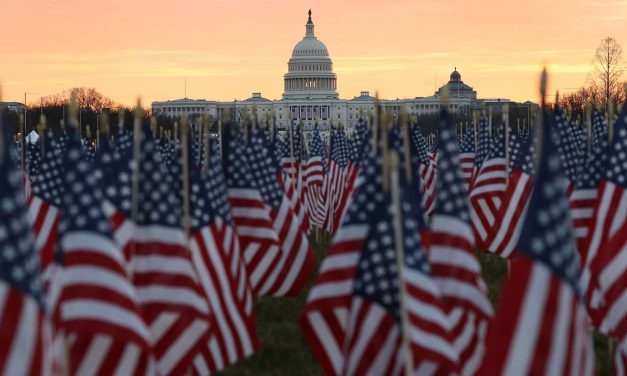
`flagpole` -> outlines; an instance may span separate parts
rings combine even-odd
[[[4,156],[4,150],[5,144],[4,146],[5,140],[4,142],[5,129],[8,125],[3,124],[2,121],[2,117],[4,113],[5,109],[3,104],[2,106],[2,87],[0,84],[0,164],[4,163],[3,162]]]
[[[608,130],[608,141],[611,145],[611,143],[613,139],[614,124],[613,120],[614,114],[613,116],[614,104],[610,101],[608,101],[607,107],[608,109],[606,115],[606,119]]]
[[[183,214],[183,229],[187,240],[190,234],[190,211],[189,188],[189,165],[188,156],[189,152],[188,147],[188,121],[186,116],[181,117],[181,133],[180,137],[181,143],[181,156],[182,172],[180,178],[182,181]]]
[[[478,135],[478,113],[475,109],[473,116],[474,138],[474,142],[475,160],[476,160],[477,151]]]
[[[137,226],[138,215],[139,185],[139,177],[141,158],[140,159],[141,147],[141,119],[143,115],[139,98],[135,110],[133,129],[133,158],[132,181],[132,196],[131,200],[132,204],[131,213],[131,219],[134,226]],[[131,258],[136,252],[136,240],[133,238],[131,250]]]
[[[492,137],[493,130],[492,128],[493,124],[493,120],[492,107],[489,107],[488,110],[488,126],[489,136]]]
[[[205,152],[203,156],[203,171],[207,171],[209,162],[210,152],[210,138],[211,116],[209,115],[203,123],[204,134],[203,137],[204,150]]]
[[[409,318],[408,318],[404,272],[404,242],[402,228],[399,182],[399,176],[398,172],[399,158],[397,152],[392,152],[390,157],[391,161],[391,189],[393,224],[395,245],[399,283],[400,305],[400,320],[403,345],[405,352],[405,375],[412,375],[414,367],[413,362],[413,355],[411,350],[408,326]]]
[[[591,153],[592,143],[592,123],[591,112],[591,108],[590,104],[586,104],[586,118],[587,138],[587,149],[588,153]]]
[[[509,105],[505,104],[503,107],[503,123],[505,135],[504,150],[505,154],[506,168],[506,185],[510,184],[509,183],[509,177],[510,171],[509,162],[510,158],[509,153],[510,152],[509,147],[509,139],[510,135],[509,126]]]
[[[403,152],[405,172],[407,180],[410,184],[412,181],[412,174],[410,154],[409,131],[407,111],[405,106],[401,107],[400,119],[403,136]]]
[[[297,176],[295,169],[296,168],[296,164],[294,152],[294,138],[293,140],[294,132],[293,117],[294,116],[290,115],[289,128],[289,132],[288,136],[290,144],[290,160],[292,169],[291,180],[292,187],[295,195],[296,195],[296,182],[295,180]]]
[[[371,155],[376,155],[377,151],[377,140],[378,134],[377,127],[380,120],[381,114],[381,106],[378,91],[375,95],[375,111],[373,115],[373,118],[371,122],[370,127],[372,131],[371,148]]]
[[[40,144],[40,157],[43,158],[45,154],[45,137],[46,127],[47,123],[45,115],[40,115],[40,121],[39,125],[40,139],[39,138]]]

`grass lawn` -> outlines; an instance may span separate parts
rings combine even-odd
[[[254,375],[258,376],[271,375],[323,375],[300,330],[299,319],[309,288],[298,296],[291,298],[260,298],[256,304],[256,312],[257,328],[261,343],[261,350],[251,357],[242,361],[220,373],[222,375]],[[504,260],[496,256],[482,253],[477,253],[482,266],[484,278],[489,290],[490,297],[496,307],[500,296],[501,288],[507,275],[507,265]],[[598,370],[600,375],[611,375],[613,371],[613,361],[609,354],[607,337],[595,333],[594,339]],[[322,235],[318,241],[313,237],[309,238],[316,255],[316,262],[318,266],[330,244],[328,236]],[[314,274],[310,281],[310,285],[315,278]]]

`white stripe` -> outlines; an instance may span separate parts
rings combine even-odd
[[[369,375],[383,375],[390,366],[390,363],[396,360],[399,352],[404,354],[405,349],[397,345],[399,335],[400,335],[398,327],[396,325],[391,328],[385,341],[379,348],[375,358],[368,369]]]
[[[518,208],[520,200],[530,178],[530,176],[526,174],[522,174],[514,191],[508,205],[502,220],[493,242],[490,244],[489,251],[495,252],[497,247],[502,243],[505,236],[511,229],[510,225]],[[526,215],[526,210],[527,202],[525,202],[525,208],[520,218],[516,221],[518,229],[523,222]],[[517,228],[511,236],[518,241],[518,233]]]
[[[209,257],[220,282],[220,289],[224,300],[226,311],[225,313],[229,315],[237,332],[238,337],[241,341],[245,355],[253,352],[253,347],[251,342],[245,325],[234,300],[233,292],[230,287],[228,277],[225,273],[225,269],[220,267],[221,263],[217,248],[210,245],[213,243],[208,243]],[[220,305],[214,293],[210,294],[207,290],[207,295],[213,307],[215,307],[212,311],[215,316],[215,311],[218,311],[221,316],[223,313],[222,309],[219,309]],[[229,359],[234,362],[237,354],[234,343],[232,349],[229,346]],[[203,239],[209,238],[211,242],[214,240],[210,235],[208,229],[203,229]],[[230,335],[228,339],[232,338]],[[231,334],[229,330],[229,335]]]
[[[204,335],[208,327],[207,322],[202,320],[195,320],[192,324],[187,326],[186,328],[168,348],[166,352],[159,360],[159,367],[163,372],[163,374],[169,374],[176,365],[180,362],[182,357],[189,353],[193,345],[195,345],[199,338]]]
[[[155,242],[171,245],[176,245],[186,247],[187,244],[184,233],[182,229],[158,225],[142,225],[135,228],[133,239],[138,242],[154,243]]]
[[[593,214],[593,208],[573,208],[570,210],[572,219],[590,218]]]
[[[472,303],[472,305],[479,308],[485,315],[493,315],[494,311],[491,303],[484,293],[471,283],[463,282],[453,278],[449,278],[435,277],[438,286],[443,296],[448,297],[454,297]]]
[[[28,206],[27,211],[27,220],[28,218],[30,224],[33,225],[36,221],[38,214],[41,209],[41,207],[43,204],[43,200],[36,196],[33,196],[31,201]]]
[[[45,244],[49,238],[50,234],[52,230],[58,214],[58,210],[50,205],[46,213],[45,217],[39,232],[35,240],[36,249],[41,250],[45,245]]]
[[[474,351],[470,357],[466,361],[464,365],[462,370],[462,374],[467,375],[475,375],[477,371],[480,366],[485,354],[486,350],[485,338],[487,333],[488,327],[488,322],[485,320],[481,320],[478,325],[475,331],[475,335],[478,339],[476,344],[474,347]]]
[[[137,370],[136,370],[139,359],[140,361],[141,351],[140,347],[135,344],[131,342],[127,342],[124,347],[124,351],[121,356],[116,369],[113,375],[126,376],[130,376],[136,374]],[[146,374],[150,374],[148,371]]]
[[[522,308],[519,312],[518,321],[516,325],[511,343],[507,355],[507,359],[505,363],[504,375],[527,375],[529,372],[529,367],[536,348],[538,337],[543,320],[539,320],[543,315],[545,308],[545,303],[548,297],[550,280],[550,271],[543,265],[533,264],[530,278],[522,303]]]
[[[440,307],[433,306],[413,297],[409,296],[406,300],[408,312],[412,315],[422,319],[422,320],[430,322],[439,326],[446,331],[450,331],[450,324],[444,315]]]
[[[262,260],[258,262],[250,276],[252,286],[256,289],[260,280],[261,280],[268,271],[275,259],[279,251],[277,247],[273,245],[267,249],[263,256]],[[259,250],[259,245],[251,242],[251,245],[245,249],[245,255],[247,260],[249,253],[253,252],[252,248],[255,244],[257,247],[254,251],[256,254]]]
[[[350,295],[352,291],[353,283],[352,279],[348,279],[340,282],[332,281],[315,285],[312,289],[309,295],[308,301],[314,301],[320,299],[333,298],[333,297]]]
[[[183,305],[188,307],[192,307],[198,311],[205,314],[209,313],[208,307],[202,296],[199,295],[186,287],[181,288],[168,286],[156,286],[152,285],[147,287],[138,287],[137,289],[139,297],[141,303],[145,304],[156,303],[162,303],[179,305]]]
[[[495,192],[501,192],[505,191],[506,185],[505,183],[493,183],[477,187],[476,182],[474,186],[478,188],[473,188],[472,192],[470,196],[471,198],[477,196],[484,194],[492,194]]]
[[[306,312],[306,318],[313,330],[313,331],[321,344],[334,371],[334,374],[338,375],[341,373],[343,364],[343,358],[342,351],[339,345],[335,340],[335,338],[322,315],[317,311]]]
[[[627,291],[624,287],[620,295],[613,303],[608,309],[605,320],[606,320],[612,329],[617,329],[616,327],[627,315]]]
[[[445,357],[457,363],[459,357],[457,353],[450,343],[444,340],[440,337],[419,329],[416,325],[409,328],[411,341],[421,347],[428,349]]]
[[[479,199],[478,202],[481,212],[487,221],[490,226],[494,226],[495,218],[490,208],[489,208],[485,199]]]
[[[614,257],[613,257],[609,263],[604,266],[599,276],[599,284],[602,292],[604,293],[610,289],[617,281],[627,273],[627,244],[624,244]]]
[[[75,299],[63,302],[61,306],[61,316],[65,321],[76,320],[83,320],[87,319],[105,322],[111,325],[127,329],[140,336],[148,342],[150,337],[149,333],[142,319],[134,312],[110,303],[102,303],[102,301],[90,299]]]
[[[273,228],[259,227],[254,226],[238,225],[237,228],[238,232],[241,237],[249,237],[259,239],[266,239],[272,241],[277,242],[277,235]]]
[[[179,315],[178,313],[170,312],[160,312],[150,325],[150,328],[149,328],[153,342],[159,341],[178,319]]]
[[[219,370],[224,368],[225,366],[218,342],[215,336],[213,334],[209,340],[208,347],[209,351],[211,354],[211,358],[214,360],[216,369]],[[236,360],[230,360],[231,363]]]
[[[607,214],[609,210],[609,206],[612,200],[615,188],[614,184],[607,182],[605,188],[600,196],[600,202],[598,208],[596,220],[594,222],[595,225],[591,235],[591,238],[586,259],[581,273],[580,284],[584,292],[588,291],[588,286],[590,282],[591,276],[590,264],[595,259],[599,247],[602,240],[604,224],[607,219]]]
[[[487,233],[485,228],[484,227],[482,222],[477,213],[474,205],[471,205],[470,210],[471,208],[470,213],[472,222],[475,229],[478,233],[480,239],[485,240],[487,237]]]
[[[122,265],[125,263],[121,250],[115,245],[111,239],[94,232],[78,231],[74,231],[63,236],[60,243],[64,251],[69,253],[77,251],[88,251],[91,253],[97,253],[110,258]]]
[[[344,243],[342,242],[347,242],[364,239],[368,231],[369,227],[366,225],[351,225],[347,226],[342,226],[336,235],[333,240],[333,244]]]
[[[210,371],[208,365],[205,360],[203,355],[201,354],[197,354],[194,358],[193,362],[194,368],[194,369],[198,375],[209,375]]]
[[[8,353],[5,362],[4,375],[26,375],[30,373],[33,360],[36,351],[37,337],[41,322],[38,317],[39,307],[35,301],[27,295],[22,300],[22,307],[18,324],[12,339],[3,338],[3,341],[6,346],[7,341],[11,344],[11,348]],[[9,289],[5,284],[0,284],[0,302],[5,303],[1,306],[6,307]]]
[[[333,270],[352,268],[356,266],[360,256],[360,252],[356,251],[357,252],[343,253],[331,255],[326,257],[322,266],[319,274]]]
[[[269,219],[269,217],[265,207],[259,208],[234,206],[236,207],[232,207],[232,213],[234,217],[252,219],[261,219],[265,220]]]
[[[456,217],[448,215],[433,215],[432,226],[433,231],[441,232],[450,235],[463,238],[471,244],[474,244],[474,238],[472,228],[465,222]]]
[[[386,316],[384,311],[379,305],[372,305],[361,323],[360,327],[369,328],[369,330],[347,331],[347,339],[356,336],[357,338],[346,361],[347,375],[354,375],[357,367],[364,359],[364,352],[370,341],[370,333],[377,330],[382,320]],[[357,321],[354,315],[359,314],[359,305],[353,307],[353,311],[351,315],[351,322]]]
[[[620,197],[619,203],[616,209],[616,214],[612,219],[611,226],[609,232],[609,239],[612,239],[616,234],[618,230],[620,230],[625,223],[625,216],[627,212],[627,196],[623,190],[619,191]]]
[[[300,237],[301,243],[299,248],[291,252],[297,252],[295,257],[290,267],[283,283],[280,289],[278,290],[276,295],[280,296],[286,294],[291,287],[292,287],[295,280],[302,271],[302,267],[308,255],[309,251],[308,241],[306,237],[302,234],[295,221],[291,221],[292,225],[286,240],[290,250],[294,241],[293,237]]]
[[[486,172],[481,172],[478,176],[476,180],[476,183],[480,183],[486,180],[497,179],[503,179],[505,178],[507,174],[506,174],[505,170],[498,170],[494,171]]]
[[[595,188],[593,189],[577,189],[573,191],[570,197],[570,201],[585,200],[593,200],[597,198],[597,189]]]
[[[435,283],[431,279],[420,272],[416,271],[412,268],[407,267],[403,271],[405,278],[406,282],[411,285],[415,286],[419,289],[427,292],[432,295],[439,296],[441,295]]]
[[[551,347],[549,351],[548,362],[546,370],[548,375],[558,375],[563,374],[564,370],[567,352],[571,354],[569,329],[572,323],[571,316],[571,310],[573,299],[573,293],[571,287],[564,283],[560,283],[557,306],[557,312],[553,319],[553,332],[551,338]]]
[[[102,364],[107,355],[112,343],[112,338],[107,335],[95,335],[90,342],[88,349],[83,357],[82,357],[80,365],[76,372],[76,375],[87,376],[96,375],[102,366]]]
[[[444,246],[435,244],[431,246],[431,251],[429,254],[429,260],[432,265],[437,264],[456,267],[462,269],[464,269],[476,273],[481,273],[481,268],[475,256],[467,251],[451,246]]]
[[[89,265],[82,265],[78,265],[65,267],[60,270],[63,275],[63,280],[66,285],[82,285],[95,286],[108,289],[133,301],[136,301],[136,294],[129,280],[119,274],[110,271],[101,267],[96,267]]]
[[[259,201],[263,201],[258,190],[254,189],[240,188],[235,188],[229,187],[227,193],[228,199],[243,199]]]
[[[195,280],[195,273],[189,260],[178,256],[148,255],[135,255],[132,259],[131,265],[134,273],[159,273],[185,276]]]

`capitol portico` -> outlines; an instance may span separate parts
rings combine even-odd
[[[287,129],[290,119],[304,123],[306,129],[311,129],[316,123],[324,129],[333,124],[342,124],[349,128],[355,125],[360,116],[374,110],[375,98],[367,91],[363,91],[352,99],[340,99],[337,90],[337,77],[333,70],[333,63],[326,45],[316,37],[311,12],[309,9],[304,38],[295,45],[289,60],[287,72],[284,76],[284,90],[281,100],[272,100],[262,97],[261,93],[255,91],[249,99],[228,102],[188,99],[187,98],[168,101],[152,102],[152,109],[155,116],[179,117],[185,115],[189,117],[208,114],[214,118],[221,117],[227,109],[237,121],[246,113],[256,109],[257,116],[261,119],[274,117],[276,126],[280,129]],[[477,99],[477,92],[462,81],[460,72],[456,69],[451,73],[449,82],[437,90],[432,96],[390,100],[381,99],[382,107],[397,113],[404,105],[410,115],[436,114],[440,108],[440,95],[445,86],[449,88],[449,110],[455,112],[468,108],[477,108],[483,103],[509,103],[508,99],[485,100]]]

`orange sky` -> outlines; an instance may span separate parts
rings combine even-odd
[[[118,102],[131,105],[139,94],[144,102],[184,97],[184,76],[187,76],[187,97],[221,100],[245,99],[255,90],[272,99],[281,98],[283,78],[293,46],[303,37],[307,8],[312,8],[317,37],[326,44],[333,60],[341,98],[351,98],[363,90],[378,91],[385,99],[433,95],[435,77],[440,87],[456,65],[464,81],[476,89],[480,98],[505,97],[515,100],[537,100],[537,77],[543,63],[549,65],[551,87],[566,93],[584,84],[595,49],[604,36],[612,36],[627,49],[627,0],[553,0],[509,1],[395,0],[289,1],[267,0],[244,1],[226,0],[0,0],[1,19],[0,76],[4,100],[23,101],[24,92],[34,92],[27,101],[36,102],[40,96],[56,93],[73,86],[92,86]]]

